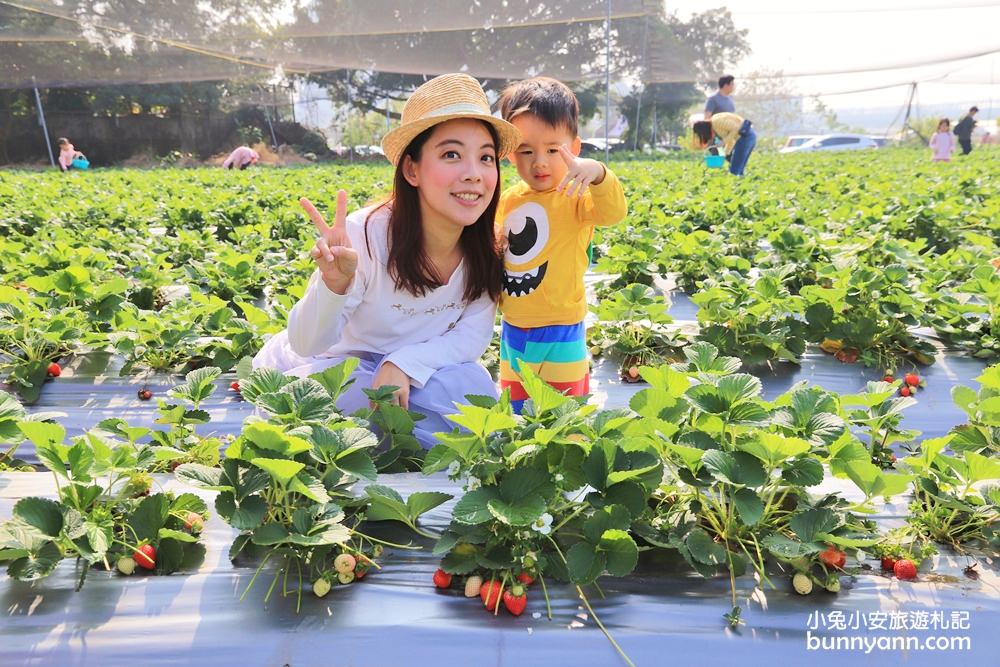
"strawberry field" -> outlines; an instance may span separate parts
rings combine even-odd
[[[544,659],[599,658],[600,664],[656,664],[668,649],[681,661],[717,664],[739,650],[754,664],[790,657],[841,665],[844,653],[813,650],[806,635],[886,640],[878,655],[907,664],[940,664],[923,652],[893,644],[896,639],[971,636],[971,647],[945,654],[990,663],[998,646],[989,633],[1000,619],[1000,270],[1000,151],[978,150],[974,159],[932,165],[921,151],[887,150],[853,154],[756,155],[747,178],[735,179],[687,159],[613,162],[630,202],[627,222],[598,232],[589,286],[593,395],[584,403],[562,396],[528,373],[526,414],[515,416],[508,401],[473,397],[454,412],[455,428],[425,453],[411,436],[415,416],[372,391],[372,408],[347,416],[333,408],[353,369],[348,363],[302,380],[248,364],[268,336],[278,332],[309,279],[313,230],[296,203],[304,195],[327,211],[341,186],[358,207],[386,193],[390,167],[368,165],[227,171],[209,169],[0,174],[0,562],[7,619],[0,627],[0,664],[114,659],[128,642],[149,647],[149,664],[208,663],[326,664],[335,645],[347,664],[407,659],[535,664]],[[876,628],[859,619],[896,613],[896,627]],[[818,620],[859,618],[853,631]],[[930,626],[939,617],[969,628]],[[482,362],[498,364],[497,341]]]

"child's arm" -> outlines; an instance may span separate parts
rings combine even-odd
[[[604,171],[604,177],[600,183],[591,185],[582,203],[581,218],[585,224],[599,226],[608,226],[616,224],[624,220],[628,212],[627,203],[623,189],[615,174],[602,163],[598,163]]]

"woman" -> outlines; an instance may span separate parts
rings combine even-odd
[[[362,388],[395,385],[394,402],[427,417],[417,423],[414,435],[425,448],[434,445],[433,432],[452,430],[453,425],[444,419],[469,394],[497,396],[497,390],[488,372],[477,362],[491,340],[503,274],[502,259],[494,233],[494,220],[499,194],[499,161],[521,142],[515,127],[491,115],[488,102],[479,84],[468,75],[454,74],[434,78],[415,91],[404,107],[401,126],[384,136],[383,151],[395,167],[394,190],[387,202],[346,215],[346,192],[339,191],[334,225],[330,227],[308,199],[300,200],[320,234],[311,253],[317,265],[304,295],[289,314],[288,329],[271,338],[254,359],[254,367],[271,367],[301,377],[322,371],[352,356],[360,359],[351,388],[339,399],[337,407],[348,414],[369,404]]]
[[[695,122],[693,127],[695,148],[703,150],[713,143],[716,136],[723,142],[726,157],[730,162],[730,173],[738,176],[742,176],[750,156],[756,143],[756,134],[752,127],[751,122],[734,113],[723,112],[715,114],[708,120]]]

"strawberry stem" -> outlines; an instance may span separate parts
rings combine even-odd
[[[581,587],[577,584],[576,589],[581,599],[584,603],[588,611],[607,638],[621,656],[630,667],[635,667],[635,665],[620,646],[615,640],[594,611],[589,602]]]

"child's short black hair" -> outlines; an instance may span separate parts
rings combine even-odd
[[[732,75],[724,75],[718,79],[718,88],[720,89],[725,86],[734,82],[736,78]]]
[[[579,103],[574,93],[565,84],[548,77],[535,77],[510,84],[502,92],[499,104],[502,118],[509,122],[521,113],[531,113],[553,127],[565,127],[574,138],[578,133]]]

